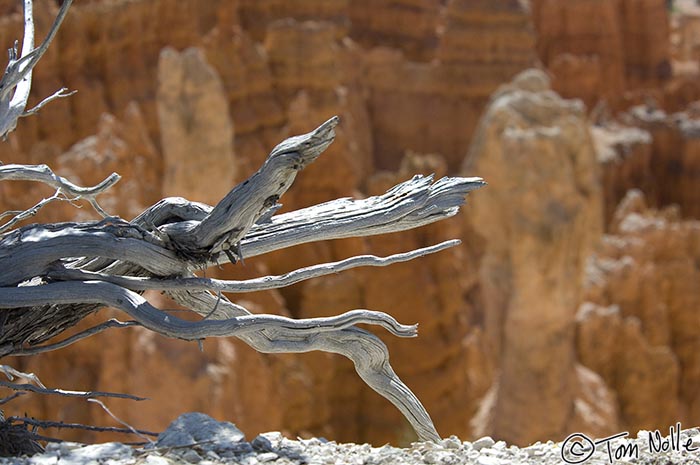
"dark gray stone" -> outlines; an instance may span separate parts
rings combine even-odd
[[[231,422],[220,422],[203,413],[194,412],[183,414],[170,424],[164,432],[160,434],[156,443],[156,447],[179,447],[198,443],[202,450],[207,451],[211,450],[216,451],[229,450],[250,449],[249,445],[245,442],[245,435]],[[249,447],[241,448],[242,444]]]

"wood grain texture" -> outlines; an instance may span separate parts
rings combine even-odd
[[[454,240],[383,258],[369,255],[307,267],[279,276],[268,276],[245,281],[224,281],[196,277],[194,272],[214,265],[231,262],[304,243],[331,239],[376,235],[418,227],[455,215],[468,193],[484,184],[480,178],[443,178],[435,181],[432,176],[416,176],[388,190],[385,194],[364,199],[340,199],[276,216],[279,198],[289,189],[299,171],[315,160],[333,142],[339,119],[336,115],[305,135],[290,137],[275,147],[257,172],[231,190],[214,207],[176,197],[162,199],[131,221],[107,215],[94,199],[120,179],[116,173],[92,188],[82,188],[54,174],[48,166],[8,165],[0,167],[0,181],[27,180],[51,185],[57,192],[25,212],[6,212],[2,216],[14,216],[0,231],[0,331],[0,356],[31,354],[61,348],[109,328],[140,325],[165,336],[196,341],[211,337],[237,337],[262,353],[324,351],[340,354],[352,360],[359,375],[370,387],[393,403],[412,425],[421,440],[440,440],[426,409],[392,369],[387,348],[378,337],[355,326],[362,323],[382,327],[397,337],[415,337],[417,326],[401,324],[386,313],[357,308],[332,317],[296,319],[266,314],[254,314],[224,297],[221,292],[244,292],[284,287],[300,281],[362,266],[384,266],[434,253],[459,244]],[[26,97],[20,105],[8,104],[8,85],[16,86],[15,96],[19,98],[29,91],[32,69],[52,39],[71,2],[65,1],[48,37],[38,49],[34,49],[30,0],[25,0],[25,46],[19,61],[13,55],[0,87],[0,134],[5,135],[16,126],[17,112],[23,113]],[[105,218],[96,222],[37,224],[14,229],[15,224],[58,198],[85,199]],[[58,342],[46,342],[106,305],[121,310],[134,320],[124,323],[112,319]],[[204,318],[197,321],[185,321],[151,305],[140,293],[148,289],[159,289]]]

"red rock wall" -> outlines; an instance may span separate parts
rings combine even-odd
[[[636,106],[623,116],[624,121],[648,131],[651,136],[651,156],[650,165],[654,180],[653,187],[645,190],[643,186],[630,186],[642,188],[646,192],[652,205],[657,206],[679,205],[681,214],[685,217],[700,218],[700,191],[697,187],[698,172],[700,174],[700,119],[694,110],[672,114],[668,114],[654,107]]]
[[[627,98],[626,92],[658,86],[671,78],[670,56],[671,52],[668,14],[664,0],[575,0],[563,2],[555,0],[534,0],[532,4],[533,18],[537,35],[537,50],[540,60],[553,72],[555,89],[566,97],[581,97],[590,108],[600,99],[604,99],[615,108],[623,107]]]
[[[650,133],[637,127],[608,123],[610,124],[591,127],[591,131],[596,148],[596,154],[601,170],[604,198],[604,222],[606,226],[610,224],[617,206],[630,188],[636,188],[651,193],[655,191],[657,187],[652,166],[652,137]]]
[[[63,100],[27,121],[1,149],[3,162],[47,162],[77,182],[91,184],[115,170],[124,176],[116,196],[104,199],[106,209],[129,218],[164,194],[212,202],[234,182],[254,172],[272,146],[285,136],[306,131],[333,114],[342,115],[336,143],[312,166],[303,172],[283,201],[290,209],[342,196],[375,193],[420,171],[446,173],[464,154],[483,100],[502,81],[533,60],[529,47],[507,47],[496,57],[479,56],[477,48],[445,65],[413,62],[419,55],[397,56],[401,66],[389,68],[361,45],[348,38],[375,27],[356,20],[348,33],[349,18],[361,16],[360,5],[341,2],[298,3],[208,2],[204,9],[192,3],[97,1],[75,4],[41,71],[37,70],[34,95],[44,95],[63,85],[78,89],[80,98]],[[202,410],[234,421],[250,434],[278,428],[291,434],[315,434],[350,441],[408,441],[412,434],[396,411],[363,385],[347,361],[325,353],[267,357],[233,341],[210,341],[201,355],[195,345],[166,340],[139,330],[105,335],[60,353],[19,361],[21,367],[41,373],[46,383],[83,389],[108,389],[136,392],[155,400],[139,406],[117,402],[110,404],[119,417],[143,428],[160,429],[183,410]],[[474,283],[456,276],[466,275],[458,249],[416,264],[400,265],[393,270],[349,273],[271,293],[241,297],[251,310],[306,316],[325,315],[363,306],[390,312],[403,321],[421,321],[424,336],[414,345],[388,340],[398,370],[421,396],[443,434],[469,435],[469,421],[489,383],[490,364],[479,357],[484,345],[478,331],[470,332],[469,305],[462,297]],[[461,235],[455,222],[393,237],[309,245],[249,264],[242,270],[211,271],[218,276],[249,276],[285,272],[298,267],[362,253],[394,253]],[[37,404],[34,398],[13,406],[43,417],[97,423],[110,421],[101,411],[63,402]],[[488,20],[503,27],[491,43],[500,45],[532,37],[528,28],[518,37],[517,28],[528,23],[527,13],[510,4]],[[459,2],[452,2],[443,51],[458,46],[460,35],[479,20],[479,9],[459,13]],[[26,184],[0,185],[1,204],[18,209],[27,198]],[[39,28],[48,24],[56,5],[45,3],[38,7]],[[64,205],[38,218],[51,222],[75,213]],[[7,18],[6,41],[20,33],[18,14]],[[479,80],[462,82],[472,64],[480,66]],[[406,150],[429,149],[449,155],[405,155]],[[405,81],[388,100],[381,89]],[[411,8],[397,7],[407,15],[403,27],[411,31]],[[207,159],[214,164],[210,173],[194,168]],[[387,154],[377,148],[376,140],[392,141]],[[395,170],[390,174],[372,175],[378,166]],[[427,23],[421,34],[438,34],[434,26]],[[64,361],[60,371],[48,368],[59,359]],[[421,102],[430,104],[431,112],[422,111]],[[401,70],[414,70],[403,80]],[[411,107],[393,105],[401,99]],[[444,93],[444,78],[452,82]],[[422,82],[427,69],[430,83]],[[39,187],[28,193],[42,195]]]
[[[531,12],[518,0],[284,1],[96,0],[76,2],[51,50],[37,68],[32,98],[35,102],[64,85],[80,91],[26,119],[0,148],[2,162],[48,163],[79,184],[95,184],[114,170],[125,176],[103,203],[109,211],[129,218],[167,193],[212,201],[232,184],[255,171],[273,146],[288,135],[305,132],[335,113],[343,118],[336,141],[318,161],[301,173],[283,201],[287,210],[337,197],[377,193],[417,172],[458,173],[468,152],[473,163],[464,174],[486,176],[490,186],[474,194],[458,219],[398,235],[306,245],[210,273],[220,277],[250,278],[365,253],[388,254],[460,236],[464,245],[429,258],[384,269],[357,270],[266,293],[237,296],[249,309],[300,317],[326,315],[358,307],[387,311],[403,322],[420,322],[421,336],[407,342],[386,338],[395,368],[425,404],[441,434],[465,437],[487,433],[519,443],[562,438],[574,430],[606,435],[624,427],[666,427],[671,417],[691,423],[700,421],[695,395],[693,328],[698,291],[688,281],[672,282],[666,276],[689,272],[697,242],[692,223],[671,219],[651,237],[616,227],[614,208],[630,187],[643,188],[654,206],[677,201],[684,216],[698,216],[695,122],[686,104],[700,95],[692,79],[673,81],[664,89],[668,40],[659,0],[531,1]],[[199,410],[234,422],[250,436],[273,428],[291,435],[319,435],[338,440],[402,443],[413,438],[397,411],[362,384],[348,361],[330,354],[262,355],[234,340],[207,341],[202,354],[195,344],[167,340],[137,329],[97,336],[63,351],[11,363],[38,373],[48,385],[79,389],[122,390],[152,398],[145,403],[109,402],[114,412],[135,426],[159,430],[182,411]],[[553,94],[540,72],[532,71],[502,89],[498,87],[537,62],[537,56],[552,76],[552,88],[567,97],[580,97],[591,108],[602,95],[614,111],[646,94],[686,116],[629,117],[621,130],[601,105],[590,115],[599,127],[592,131],[583,106]],[[101,424],[111,420],[95,406],[27,396],[6,406],[6,414],[26,412],[49,419]],[[51,193],[37,185],[0,184],[0,211],[25,207]],[[612,235],[603,247],[595,286],[583,289],[584,264],[603,228],[604,214]],[[22,33],[17,4],[0,1],[0,44],[9,44]],[[42,221],[89,217],[89,210],[54,204],[36,218]],[[37,26],[45,31],[56,10],[55,2],[37,1]],[[218,159],[215,170],[188,173],[186,161]],[[656,410],[644,405],[667,388],[679,392]],[[643,393],[630,389],[636,376],[645,380]],[[202,178],[221,191],[201,189]],[[623,278],[638,283],[628,290]],[[172,305],[151,295],[161,307]]]
[[[368,49],[378,46],[384,46],[400,50],[410,61],[429,61],[433,58],[438,42],[438,29],[442,19],[442,0],[352,0],[349,2],[348,15],[351,24],[350,35],[357,43]]]
[[[367,56],[367,79],[369,91],[369,110],[373,120],[375,164],[379,169],[396,169],[406,150],[412,150],[423,153],[437,152],[445,156],[451,171],[457,170],[466,151],[480,114],[489,97],[499,83],[507,81],[519,71],[534,64],[533,42],[534,38],[527,12],[519,3],[510,1],[477,2],[453,0],[447,2],[443,13],[445,21],[437,48],[436,60],[427,63],[411,61],[395,50],[375,49]]]
[[[608,385],[617,392],[622,425],[625,430],[654,429],[660,424],[672,424],[676,421],[697,422],[700,411],[698,396],[700,321],[697,311],[700,299],[697,289],[698,270],[696,266],[700,225],[697,221],[682,221],[676,208],[668,208],[660,211],[649,209],[640,191],[630,191],[616,212],[610,235],[605,237],[588,270],[587,277],[586,303],[579,309],[577,316],[577,349],[582,363],[599,373]]]

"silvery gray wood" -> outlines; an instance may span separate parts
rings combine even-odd
[[[415,337],[415,327],[401,325],[384,313],[358,309],[334,317],[296,320],[273,315],[254,315],[225,297],[206,291],[249,291],[285,286],[306,279],[359,266],[381,266],[422,256],[459,244],[457,240],[389,257],[363,256],[293,271],[284,276],[237,282],[196,278],[193,272],[204,265],[218,263],[228,256],[221,245],[241,241],[236,253],[249,257],[301,243],[336,238],[371,235],[408,229],[454,215],[467,193],[483,184],[479,178],[444,178],[434,183],[432,177],[417,176],[389,190],[386,194],[359,200],[343,199],[260,220],[274,205],[268,199],[272,195],[275,203],[308,158],[295,154],[293,145],[287,140],[284,152],[273,151],[267,163],[252,177],[232,190],[242,195],[228,195],[214,208],[175,198],[162,200],[131,222],[109,217],[98,222],[33,225],[13,230],[0,239],[0,307],[12,309],[0,339],[0,353],[11,354],[14,346],[20,354],[26,345],[35,346],[74,324],[76,316],[89,314],[106,305],[121,309],[139,324],[167,336],[191,340],[235,335],[260,352],[303,352],[319,350],[341,354],[352,360],[363,380],[400,409],[423,440],[435,440],[439,437],[424,407],[392,370],[386,346],[374,335],[353,326],[358,323],[380,325],[396,336]],[[198,322],[187,322],[156,309],[137,293],[149,288],[164,289],[179,303],[206,317]],[[295,138],[314,160],[333,137],[335,117],[308,135]],[[39,314],[44,318],[38,332],[15,327],[27,324],[26,315]],[[256,204],[240,213],[236,207],[243,198]],[[244,226],[234,227],[230,217],[240,218]],[[324,135],[315,144],[307,144],[319,132]],[[264,188],[271,181],[276,189]]]
[[[0,80],[0,136],[5,139],[8,134],[16,128],[17,120],[21,117],[36,113],[43,106],[53,100],[71,95],[66,88],[62,88],[30,110],[25,111],[31,87],[32,71],[46,51],[66,15],[73,0],[64,1],[47,36],[39,47],[34,48],[34,31],[33,4],[32,0],[24,0],[23,4],[24,12],[24,35],[21,56],[17,56],[17,41],[12,48],[8,50],[9,56],[8,64],[4,74]]]
[[[340,354],[352,360],[360,377],[374,390],[392,402],[406,417],[421,440],[439,441],[439,436],[424,406],[392,370],[386,346],[378,337],[354,325],[361,323],[378,326],[399,337],[416,337],[416,325],[402,325],[388,314],[360,308],[325,318],[293,319],[276,315],[252,314],[220,292],[245,292],[283,287],[304,280],[361,266],[383,266],[435,253],[460,243],[455,240],[383,258],[369,255],[304,268],[282,275],[239,281],[216,280],[196,277],[195,272],[213,265],[241,260],[302,243],[333,239],[375,235],[411,229],[455,215],[468,193],[484,184],[480,178],[415,176],[381,195],[362,199],[340,199],[276,216],[280,198],[291,185],[299,171],[316,159],[333,140],[339,119],[334,116],[309,133],[287,139],[274,148],[257,173],[235,187],[214,207],[180,198],[164,198],[131,221],[108,215],[95,200],[120,178],[114,173],[95,187],[83,188],[57,175],[44,165],[0,165],[0,181],[27,180],[51,185],[57,193],[23,212],[7,212],[0,217],[14,215],[10,221],[0,226],[0,344],[0,355],[27,355],[64,347],[109,328],[139,325],[169,337],[199,341],[207,337],[238,337],[256,350],[268,353],[322,351]],[[25,0],[25,38],[20,59],[14,47],[10,52],[10,62],[0,84],[0,135],[6,136],[15,126],[18,117],[36,110],[24,111],[31,83],[31,72],[53,38],[72,1],[65,0],[45,41],[35,50],[31,0]],[[86,199],[103,218],[99,221],[38,224],[15,228],[16,224],[55,199]],[[107,305],[120,310],[134,319],[126,322],[109,320],[58,342],[45,342]],[[185,321],[153,306],[140,293],[147,289],[162,289],[179,303],[204,317],[198,321]],[[37,106],[64,95],[64,88]],[[1,373],[13,373],[8,366]]]
[[[16,215],[9,221],[0,226],[0,233],[7,231],[23,220],[37,213],[39,209],[52,200],[63,199],[73,201],[83,199],[87,200],[96,211],[103,217],[109,216],[99,205],[96,200],[96,196],[107,190],[121,178],[118,174],[113,173],[97,185],[87,188],[75,185],[68,180],[55,174],[47,165],[27,165],[8,164],[0,166],[0,181],[12,180],[19,181],[32,181],[44,183],[56,189],[54,196],[44,199],[25,212],[7,212],[0,214],[0,218],[11,215]]]

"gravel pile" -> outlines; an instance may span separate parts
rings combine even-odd
[[[593,465],[613,463],[618,464],[670,465],[677,464],[700,464],[700,429],[696,428],[664,435],[642,431],[635,438],[621,437],[594,443],[581,436],[560,443],[548,442],[520,448],[486,437],[470,442],[462,441],[453,436],[438,443],[415,443],[405,449],[390,446],[374,447],[367,444],[340,444],[322,439],[290,440],[275,432],[259,435],[250,442],[246,441],[243,434],[230,422],[218,422],[201,413],[188,413],[178,418],[153,444],[139,450],[119,443],[109,443],[86,446],[74,443],[50,444],[44,453],[29,457],[0,459],[0,464],[27,465],[154,465],[191,464],[208,465],[230,464],[253,465],[263,464],[276,465],[376,465],[405,464],[458,465],[555,464],[578,463]],[[561,457],[564,449],[567,462]]]

